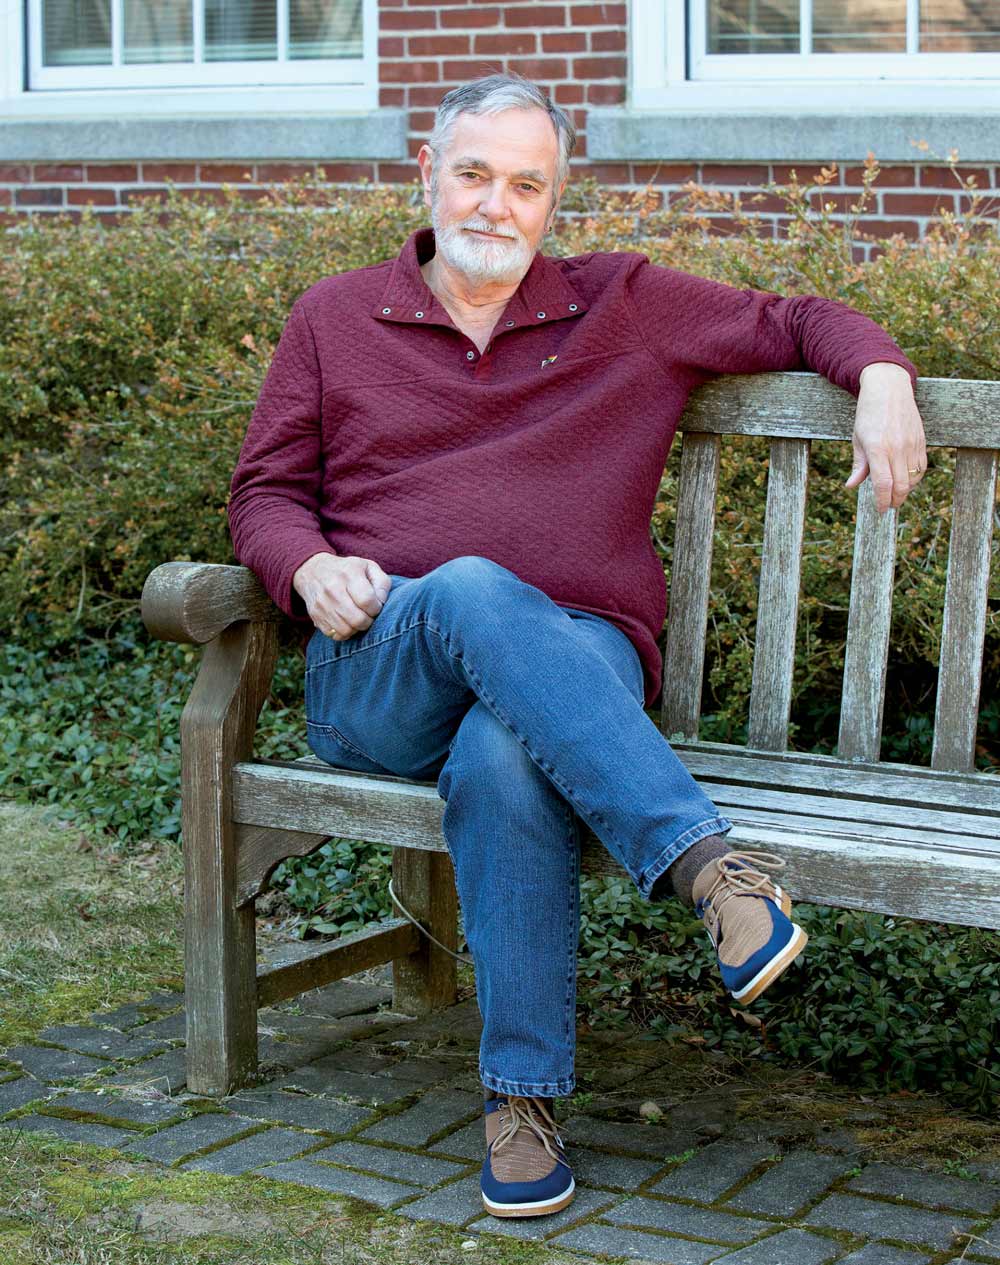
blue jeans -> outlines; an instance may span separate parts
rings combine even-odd
[[[320,758],[340,768],[436,781],[444,801],[443,832],[453,864],[483,1023],[478,1073],[484,1085],[500,1093],[553,1097],[574,1092],[580,821],[587,823],[647,899],[654,882],[687,848],[703,837],[729,831],[732,825],[703,794],[644,709],[641,661],[629,638],[607,619],[556,605],[545,593],[485,557],[458,556],[417,579],[394,575],[386,604],[367,630],[337,642],[316,630],[307,646],[305,694],[309,748]]]

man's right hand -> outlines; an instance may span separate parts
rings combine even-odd
[[[293,575],[292,584],[304,601],[308,614],[317,628],[334,640],[345,640],[368,628],[382,609],[392,585],[391,579],[375,561],[361,557],[318,553],[305,561]]]

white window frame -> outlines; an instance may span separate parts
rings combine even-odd
[[[196,65],[181,63],[121,64],[121,35],[115,40],[115,65],[80,67],[41,67],[40,38],[29,38],[29,32],[40,32],[41,0],[0,0],[0,114],[7,118],[30,118],[126,115],[230,114],[247,111],[269,115],[311,112],[375,110],[378,105],[378,0],[362,0],[362,57],[352,58],[225,62]],[[287,23],[280,23],[279,46],[287,49]],[[195,12],[202,9],[201,0],[195,0]]]
[[[766,113],[794,110],[804,113],[869,113],[873,111],[971,111],[1000,106],[1000,53],[940,54],[922,53],[812,54],[804,37],[799,54],[709,55],[704,52],[706,0],[633,0],[630,27],[630,106],[637,110],[699,110]],[[918,0],[907,0],[912,13]]]

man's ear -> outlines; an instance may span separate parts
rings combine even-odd
[[[418,152],[417,160],[423,183],[425,206],[431,206],[431,175],[434,159],[434,151],[425,143]]]
[[[546,232],[551,232],[554,227],[561,199],[567,183],[567,178],[562,181],[556,193],[554,204],[548,216],[546,227]]]

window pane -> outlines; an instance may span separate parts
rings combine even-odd
[[[1000,52],[1000,0],[921,0],[919,47],[921,52]]]
[[[275,60],[277,56],[277,29],[276,0],[205,0],[205,61]]]
[[[760,0],[708,0],[708,19],[707,50],[709,54],[799,53],[799,0],[776,0],[772,3],[765,3]]]
[[[813,51],[817,53],[906,52],[906,0],[866,0],[865,4],[845,3],[841,0],[813,0]]]
[[[43,0],[42,62],[44,66],[69,66],[106,65],[112,62],[110,0]]]
[[[289,58],[296,59],[348,57],[360,57],[362,53],[362,0],[290,0],[290,35]]]
[[[191,0],[124,0],[124,62],[132,63],[191,62],[193,57]]]

